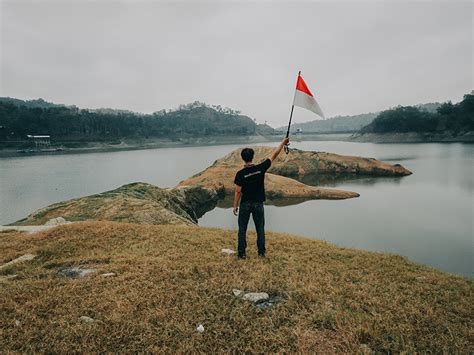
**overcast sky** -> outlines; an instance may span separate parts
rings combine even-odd
[[[302,69],[302,74],[327,117],[377,111],[393,106],[451,100],[456,102],[473,89],[473,2],[342,1],[310,2],[195,2],[44,1],[0,0],[1,22],[0,95],[28,99],[40,97],[50,101],[92,108],[107,107],[151,112],[198,100],[237,109],[261,122],[266,121],[273,126],[284,125],[288,119],[297,72]],[[293,118],[300,123],[318,117],[297,107]]]

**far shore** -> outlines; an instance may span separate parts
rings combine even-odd
[[[441,133],[420,133],[416,132],[394,133],[356,133],[347,138],[349,141],[365,143],[439,143],[474,143],[474,131],[466,132],[462,134],[457,134],[448,131]]]
[[[21,157],[25,156],[50,155],[96,153],[138,150],[168,148],[199,147],[223,145],[272,143],[279,142],[285,134],[281,133],[280,135],[227,136],[177,138],[133,139],[125,139],[114,142],[52,142],[51,148],[38,151],[32,148],[4,147],[0,149],[0,158]],[[474,132],[469,132],[463,135],[455,136],[448,134],[437,135],[419,134],[414,132],[391,134],[360,134],[352,132],[344,133],[292,133],[290,137],[293,142],[310,141],[339,141],[382,144],[389,143],[474,143]],[[67,145],[75,145],[73,148]]]
[[[210,146],[222,145],[245,144],[271,143],[280,141],[283,135],[272,135],[270,136],[256,135],[254,136],[225,136],[213,137],[191,138],[165,139],[132,140],[126,139],[117,144],[113,143],[99,142],[84,142],[82,146],[78,147],[63,147],[61,143],[52,144],[51,148],[39,151],[26,149],[24,152],[17,148],[6,148],[0,149],[0,158],[46,155],[96,153],[135,150],[170,148]],[[324,134],[315,134],[295,135],[291,136],[293,141],[349,141],[350,133]]]

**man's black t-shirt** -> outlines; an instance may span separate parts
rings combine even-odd
[[[265,201],[265,197],[264,178],[266,171],[270,168],[271,164],[271,159],[266,159],[265,161],[259,164],[244,168],[237,172],[234,181],[235,184],[242,187],[242,191],[241,202],[251,201],[254,202],[261,202]]]

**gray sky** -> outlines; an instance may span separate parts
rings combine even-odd
[[[306,2],[195,2],[44,1],[0,0],[1,24],[0,95],[28,99],[41,97],[49,101],[93,108],[108,107],[150,112],[197,100],[238,109],[261,122],[266,121],[273,126],[286,125],[294,92],[296,76],[299,69],[327,117],[382,110],[391,106],[450,100],[457,101],[473,89],[473,2],[344,1]],[[301,122],[318,118],[314,114],[296,108],[294,121]]]

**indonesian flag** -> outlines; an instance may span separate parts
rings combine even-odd
[[[306,109],[315,113],[323,118],[325,118],[323,113],[320,107],[316,101],[313,95],[307,86],[300,74],[298,76],[293,104],[294,106],[298,106]]]

